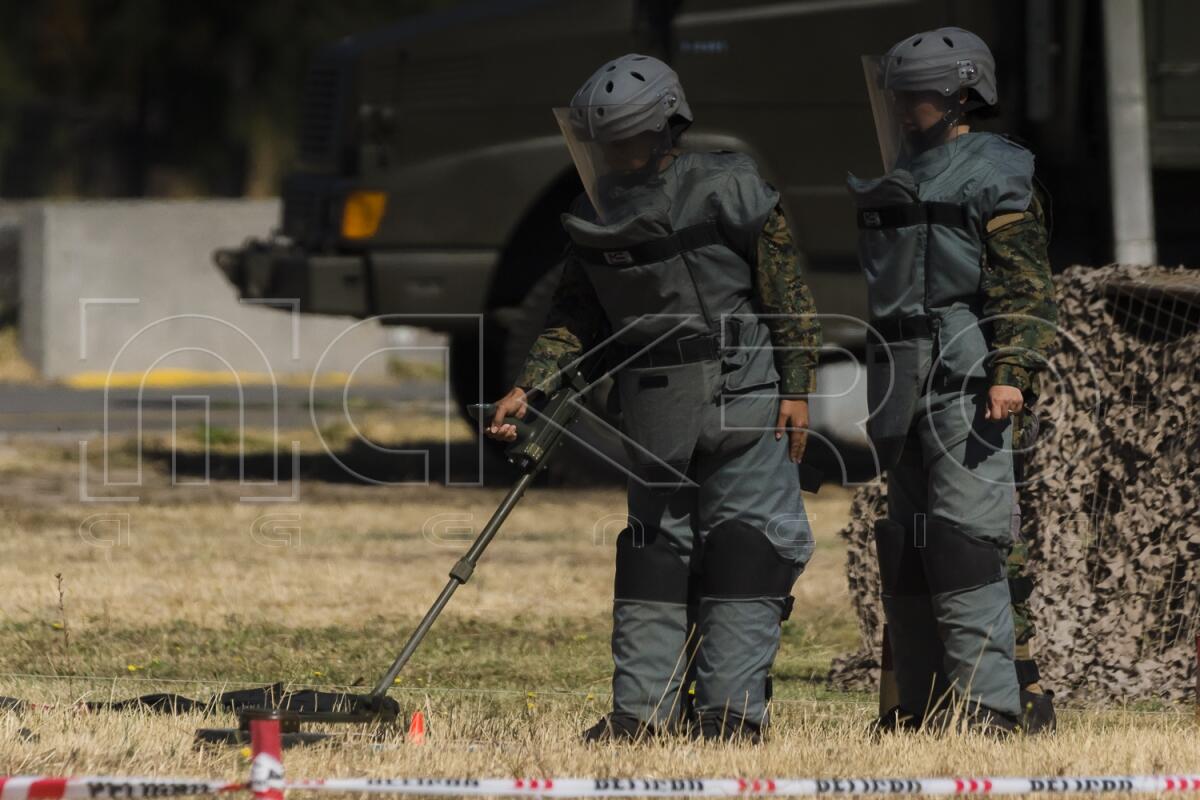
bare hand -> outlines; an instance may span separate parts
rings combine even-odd
[[[489,426],[484,431],[489,438],[507,442],[515,441],[517,434],[515,426],[504,422],[505,418],[511,416],[520,419],[524,419],[526,412],[528,399],[525,391],[519,387],[513,387],[508,393],[495,404],[496,410]]]
[[[799,399],[782,399],[775,431],[775,440],[780,441],[786,431],[789,439],[788,451],[789,459],[794,463],[800,463],[806,448],[807,432],[809,422],[808,405],[807,400]]]
[[[1007,385],[994,385],[989,388],[987,406],[985,410],[985,419],[992,420],[1003,420],[1014,414],[1018,413],[1024,408],[1024,400],[1023,393],[1019,388]]]

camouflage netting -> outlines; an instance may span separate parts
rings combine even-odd
[[[1029,543],[1029,570],[1038,584],[1032,602],[1037,630],[1035,645],[1044,685],[1060,697],[1083,703],[1142,699],[1191,700],[1196,686],[1196,637],[1200,629],[1200,422],[1200,271],[1116,266],[1068,269],[1057,281],[1061,336],[1037,408],[1042,431],[1028,458],[1027,484],[1021,491],[1022,533]],[[852,508],[852,523],[840,533],[849,544],[847,575],[863,638],[863,650],[834,660],[830,680],[838,688],[875,690],[882,619],[871,529],[873,520],[886,512],[883,486],[860,488]]]

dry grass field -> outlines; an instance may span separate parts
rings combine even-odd
[[[18,337],[18,328],[14,325],[0,325],[0,381],[9,382],[32,382],[37,380],[37,373],[23,357],[20,352]]]
[[[227,689],[280,681],[318,687],[368,686],[376,680],[445,579],[446,572],[503,494],[503,487],[376,487],[305,480],[297,504],[245,503],[235,480],[198,487],[172,486],[161,461],[146,465],[138,504],[80,503],[78,448],[73,442],[11,439],[0,444],[0,694],[47,703],[45,711],[0,714],[0,774],[32,773],[241,776],[247,763],[235,749],[193,747],[194,728],[234,723],[232,718],[76,711],[72,704],[167,690],[199,698]],[[831,656],[854,647],[857,636],[843,575],[844,553],[835,532],[847,520],[849,492],[827,486],[807,503],[818,539],[817,555],[796,586],[797,612],[787,624],[777,674],[776,728],[766,746],[716,746],[674,741],[631,747],[582,748],[575,735],[606,710],[612,547],[624,501],[619,489],[537,488],[527,496],[394,689],[405,710],[425,710],[431,731],[426,745],[409,745],[395,732],[354,732],[319,746],[289,751],[285,761],[291,777],[512,775],[801,776],[1200,772],[1200,736],[1190,709],[1150,713],[1127,710],[1065,711],[1056,737],[1005,742],[906,735],[873,742],[863,734],[873,711],[873,697],[830,693],[823,681]],[[374,432],[393,441],[437,431],[439,420],[412,420],[401,426],[380,418]],[[129,442],[114,447],[114,475],[134,475]]]

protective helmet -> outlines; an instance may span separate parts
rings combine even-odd
[[[653,57],[636,54],[627,54],[605,64],[592,75],[575,94],[570,103],[571,122],[581,140],[601,143],[626,139],[644,132],[670,131],[673,139],[677,137],[694,121],[678,76],[667,64]]]
[[[959,27],[944,27],[911,36],[894,45],[883,59],[883,88],[894,91],[937,91],[947,97],[964,88],[972,89],[979,99],[974,102],[968,101],[967,111],[985,104],[993,107],[998,101],[995,74],[995,60],[986,43],[976,35]]]

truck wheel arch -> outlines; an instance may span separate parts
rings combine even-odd
[[[547,275],[561,263],[566,238],[558,218],[582,189],[573,168],[560,172],[521,216],[504,245],[490,277],[485,303],[482,347],[474,333],[454,335],[451,342],[451,380],[457,396],[462,403],[494,400],[509,387],[522,356],[516,352],[522,347],[512,340],[513,336],[531,343],[530,326],[540,326],[552,294],[546,287]],[[526,319],[532,315],[541,319]]]

